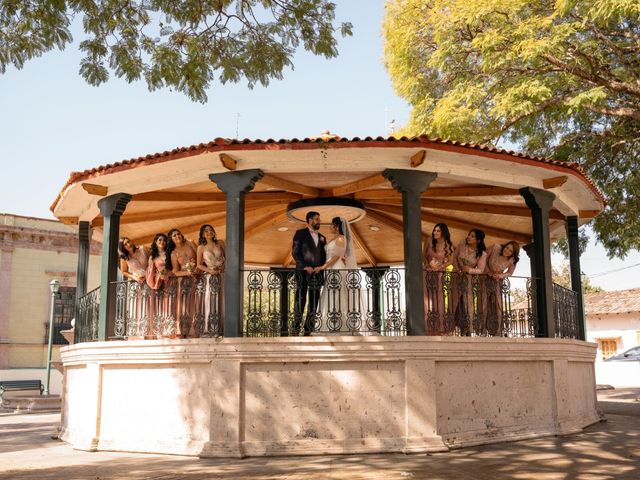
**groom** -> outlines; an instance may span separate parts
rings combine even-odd
[[[306,215],[307,226],[297,231],[293,237],[292,256],[296,263],[296,269],[299,276],[299,283],[295,293],[293,335],[299,335],[302,318],[308,294],[308,306],[306,318],[304,325],[304,336],[310,335],[315,326],[315,316],[323,280],[323,272],[314,273],[314,269],[326,263],[326,238],[319,233],[320,223],[320,216],[318,212],[310,211]]]

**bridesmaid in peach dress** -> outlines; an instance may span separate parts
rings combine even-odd
[[[211,225],[206,224],[201,226],[199,236],[199,244],[197,250],[197,266],[198,270],[205,273],[206,286],[204,294],[204,309],[205,323],[204,330],[208,336],[221,336],[223,323],[223,302],[222,283],[225,264],[225,252],[224,243],[218,239],[215,230]]]
[[[166,265],[167,259],[166,251],[167,239],[166,235],[160,233],[155,235],[151,247],[151,252],[150,259],[147,271],[147,283],[149,287],[155,290],[162,288],[165,286],[169,279],[170,275]]]
[[[484,296],[485,302],[486,329],[490,335],[501,336],[503,331],[503,300],[502,296],[504,280],[513,274],[519,259],[520,245],[515,241],[510,241],[502,245],[496,244],[491,247],[484,272],[488,277],[486,293]]]
[[[169,315],[171,302],[170,299],[169,285],[172,274],[166,267],[167,258],[166,251],[167,239],[166,235],[160,233],[155,235],[150,249],[151,253],[147,270],[147,284],[152,290],[151,294],[152,302],[152,316],[153,320],[151,329],[156,338],[174,338],[176,333],[175,328],[175,322],[167,320],[167,316]]]
[[[428,241],[425,256],[423,262],[423,267],[425,271],[425,331],[427,335],[441,335],[447,332],[447,322],[445,295],[448,290],[448,283],[447,267],[451,265],[455,251],[451,241],[449,229],[445,223],[439,223],[434,226],[431,237],[431,241]]]
[[[185,338],[189,336],[196,336],[191,330],[194,319],[194,297],[195,283],[194,274],[196,270],[196,261],[197,257],[195,245],[184,237],[179,229],[174,228],[169,231],[167,240],[166,267],[170,271],[178,278],[177,319],[178,333],[180,337]]]
[[[481,290],[482,281],[479,276],[484,272],[487,259],[486,247],[484,243],[485,233],[479,229],[471,229],[468,234],[467,238],[461,242],[456,250],[453,263],[456,272],[453,291],[452,299],[455,325],[459,327],[461,335],[470,335],[474,330],[473,318],[481,318],[482,315],[476,301]],[[482,326],[477,329],[482,331]]]
[[[143,285],[145,280],[148,261],[148,254],[143,246],[137,247],[128,237],[124,237],[119,240],[118,249],[120,260],[120,269],[124,277]]]
[[[119,240],[118,247],[120,259],[120,269],[123,276],[135,284],[126,285],[126,291],[124,300],[126,305],[125,324],[125,328],[124,335],[129,339],[143,339],[148,333],[150,322],[150,313],[148,292],[144,287],[148,262],[148,254],[143,246],[137,247],[128,237],[124,237]]]

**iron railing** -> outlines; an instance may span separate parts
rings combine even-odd
[[[298,270],[283,269],[261,270],[257,269],[245,271],[243,336],[254,337],[322,334],[344,335],[402,335],[406,334],[403,269],[393,268],[375,268],[356,270],[328,270],[314,275]]]
[[[500,279],[494,279],[486,275],[479,275],[454,272],[446,272],[424,271],[425,308],[425,331],[427,335],[533,337],[537,335],[539,329],[534,307],[535,301],[533,284],[528,277],[515,277]],[[512,281],[516,286],[512,288]]]
[[[218,336],[222,335],[222,278],[220,274],[201,274],[181,277],[171,277],[163,287],[153,290],[147,284],[128,281],[116,282],[115,287],[116,302],[114,334],[114,338],[160,338]]]
[[[244,302],[242,324],[242,336],[257,337],[303,335],[406,335],[405,269],[380,267],[354,270],[330,270],[317,275],[289,269],[255,269],[244,271]],[[483,275],[424,271],[425,331],[427,335],[536,337],[540,330],[536,313],[534,283],[529,278],[517,277],[495,280]],[[128,281],[113,284],[116,300],[113,338],[160,338],[218,336],[223,334],[223,310],[222,279],[220,275],[199,274],[189,277],[172,278],[163,288],[152,290],[147,285]],[[554,308],[557,337],[577,339],[578,331],[577,293],[554,284]],[[79,299],[76,323],[76,342],[96,341],[98,337],[99,294],[96,288]]]
[[[78,299],[77,312],[75,322],[75,343],[96,341],[98,337],[99,306],[100,293],[99,287],[90,291]]]
[[[578,305],[578,294],[574,291],[554,283],[553,286],[553,302],[555,323],[556,337],[563,338],[578,338],[579,333],[578,324],[579,320]]]

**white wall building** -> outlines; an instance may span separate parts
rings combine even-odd
[[[587,327],[587,340],[598,344],[598,350],[596,362],[596,380],[598,384],[608,384],[619,387],[628,386],[640,387],[640,361],[620,362],[603,362],[606,358],[629,349],[640,344],[640,288],[626,290],[594,293],[585,295],[585,307]]]

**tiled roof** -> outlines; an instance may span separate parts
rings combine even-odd
[[[543,157],[531,156],[510,150],[506,150],[482,144],[465,143],[439,138],[431,139],[425,135],[410,137],[403,136],[399,138],[389,137],[342,138],[338,136],[321,135],[315,138],[294,139],[241,140],[221,138],[219,137],[209,142],[147,155],[97,167],[80,172],[73,172],[50,207],[53,212],[64,191],[75,183],[107,174],[147,165],[155,164],[209,152],[236,150],[285,150],[325,148],[408,147],[419,147],[457,151],[461,153],[476,154],[528,163],[539,163],[560,171],[572,170],[586,182],[597,197],[605,204],[605,197],[577,163],[561,162]]]
[[[631,312],[640,312],[640,288],[626,290],[602,292],[586,294],[584,298],[585,304],[585,314],[590,315],[619,314]]]

